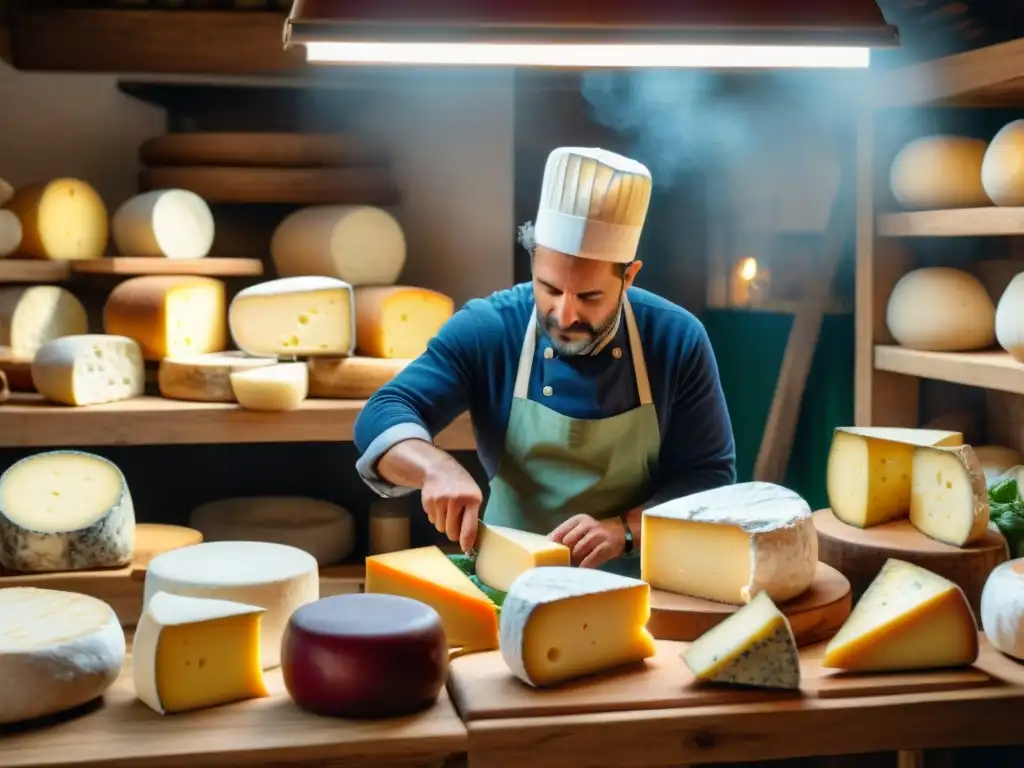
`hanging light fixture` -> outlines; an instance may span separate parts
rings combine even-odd
[[[871,48],[898,46],[898,30],[887,23],[875,0],[490,0],[295,0],[284,30],[285,47],[305,46],[308,62],[323,64],[363,64],[541,66],[564,68],[848,68],[869,66]]]

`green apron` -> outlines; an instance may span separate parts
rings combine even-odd
[[[639,335],[630,304],[626,298],[623,306],[640,406],[608,418],[592,420],[572,419],[528,398],[528,389],[536,349],[537,319],[534,311],[527,329],[521,353],[503,454],[496,475],[492,480],[483,519],[487,523],[547,535],[568,518],[582,513],[600,520],[621,515],[645,502],[650,496],[650,468],[657,460],[660,449],[660,431]],[[608,562],[600,569],[640,578],[639,548],[629,555]],[[551,388],[545,387],[545,395],[551,395]],[[617,348],[611,354],[622,357]]]

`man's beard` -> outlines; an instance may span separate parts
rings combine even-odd
[[[543,329],[551,344],[560,355],[567,356],[574,356],[591,354],[607,337],[614,327],[622,310],[623,297],[621,293],[616,308],[606,319],[596,326],[582,322],[576,322],[565,328],[561,328],[553,315],[544,316],[538,307],[537,312],[538,325]],[[568,340],[561,337],[562,333],[582,334],[578,340]]]

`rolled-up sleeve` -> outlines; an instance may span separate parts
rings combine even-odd
[[[361,455],[356,464],[357,472],[372,490],[385,497],[396,497],[410,494],[415,489],[396,486],[380,477],[376,468],[381,457],[397,443],[410,439],[418,439],[432,443],[435,436],[470,407],[474,381],[484,369],[481,358],[479,300],[473,300],[456,313],[429,344],[425,353],[411,363],[390,382],[375,393],[366,403],[355,424],[355,444]]]

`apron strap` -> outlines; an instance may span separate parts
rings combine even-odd
[[[537,319],[536,308],[531,313],[531,317],[527,327],[523,344],[521,350],[513,396],[520,399],[528,399],[528,388],[536,349]]]

